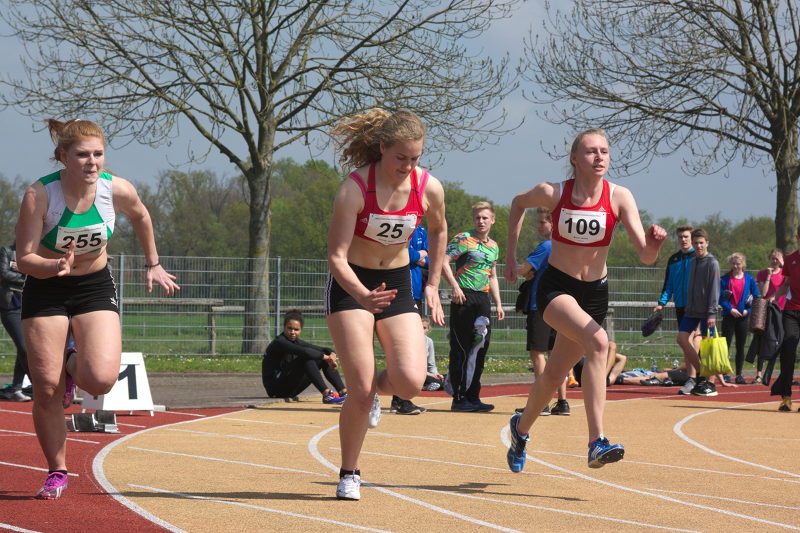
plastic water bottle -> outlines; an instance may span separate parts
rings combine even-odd
[[[673,360],[673,369],[677,369],[679,366],[679,362],[676,358],[676,360]]]
[[[651,370],[653,373],[657,373],[658,371],[658,367],[657,363],[655,359],[652,360]]]

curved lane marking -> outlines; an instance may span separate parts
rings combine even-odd
[[[362,486],[370,487],[386,494],[411,503],[416,504],[427,509],[461,520],[496,530],[512,533],[522,533],[516,530],[467,516],[433,504],[407,496],[372,483],[361,482]],[[309,440],[308,449],[311,454],[318,462],[336,472],[340,469],[324,457],[319,451],[319,441],[327,434],[339,427],[337,424],[316,434]]]
[[[682,429],[687,422],[698,416],[745,407],[775,403],[773,402],[760,402],[758,403],[752,403],[744,404],[728,407],[716,408],[691,414],[675,424],[672,431],[682,439],[688,443],[708,453],[719,457],[751,466],[793,477],[800,478],[800,474],[794,473],[755,463],[736,457],[721,453],[706,446],[692,439],[685,434]]]

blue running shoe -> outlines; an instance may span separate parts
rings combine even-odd
[[[511,471],[517,473],[522,471],[524,467],[526,459],[526,445],[529,439],[529,435],[521,436],[517,431],[517,424],[522,414],[514,414],[510,420],[510,428],[511,444],[507,453],[507,461]]]
[[[327,395],[323,396],[322,401],[325,404],[340,404],[346,401],[346,397],[340,397],[336,392],[330,391]]]
[[[588,463],[589,468],[600,468],[606,464],[616,462],[622,459],[624,455],[624,446],[620,444],[611,445],[607,439],[602,436],[589,444]]]

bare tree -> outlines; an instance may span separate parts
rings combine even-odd
[[[249,188],[249,254],[255,262],[242,351],[262,352],[266,344],[268,317],[267,295],[270,212],[270,177],[276,151],[325,129],[341,117],[375,107],[412,109],[425,118],[431,130],[429,146],[432,150],[473,149],[503,133],[505,114],[496,110],[502,98],[515,88],[516,81],[507,56],[496,62],[467,48],[468,40],[483,33],[493,20],[509,16],[519,0],[84,0],[61,2],[49,0],[8,0],[3,16],[26,46],[26,79],[4,79],[9,91],[4,100],[33,117],[51,116],[96,118],[111,135],[157,146],[180,134],[180,127],[193,127],[246,177]]]
[[[623,143],[614,151],[626,159],[628,171],[649,163],[653,157],[688,148],[691,155],[683,162],[687,172],[707,174],[740,162],[748,167],[768,161],[777,176],[777,201],[775,219],[777,245],[784,249],[792,243],[797,222],[798,142],[798,112],[800,108],[800,20],[796,1],[748,0],[700,1],[680,0],[575,0],[571,12],[561,14],[551,7],[541,35],[532,36],[526,43],[526,72],[542,89],[532,100],[553,105],[544,118],[577,128],[601,124]]]

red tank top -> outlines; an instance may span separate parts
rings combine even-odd
[[[406,206],[401,210],[393,212],[385,212],[378,206],[375,183],[375,162],[369,166],[368,181],[366,187],[361,177],[354,171],[348,176],[360,186],[364,199],[364,207],[357,217],[354,235],[359,237],[386,245],[402,244],[407,242],[420,222],[424,212],[422,199],[429,175],[427,171],[422,170],[422,178],[418,178],[418,172],[416,166],[411,173],[411,189]]]
[[[580,246],[596,247],[609,246],[612,238],[614,229],[618,219],[611,206],[611,199],[615,186],[603,179],[603,189],[597,205],[586,207],[580,207],[573,204],[571,199],[575,180],[571,179],[561,183],[561,193],[559,201],[552,213],[552,220],[553,224],[552,239],[565,243]]]

